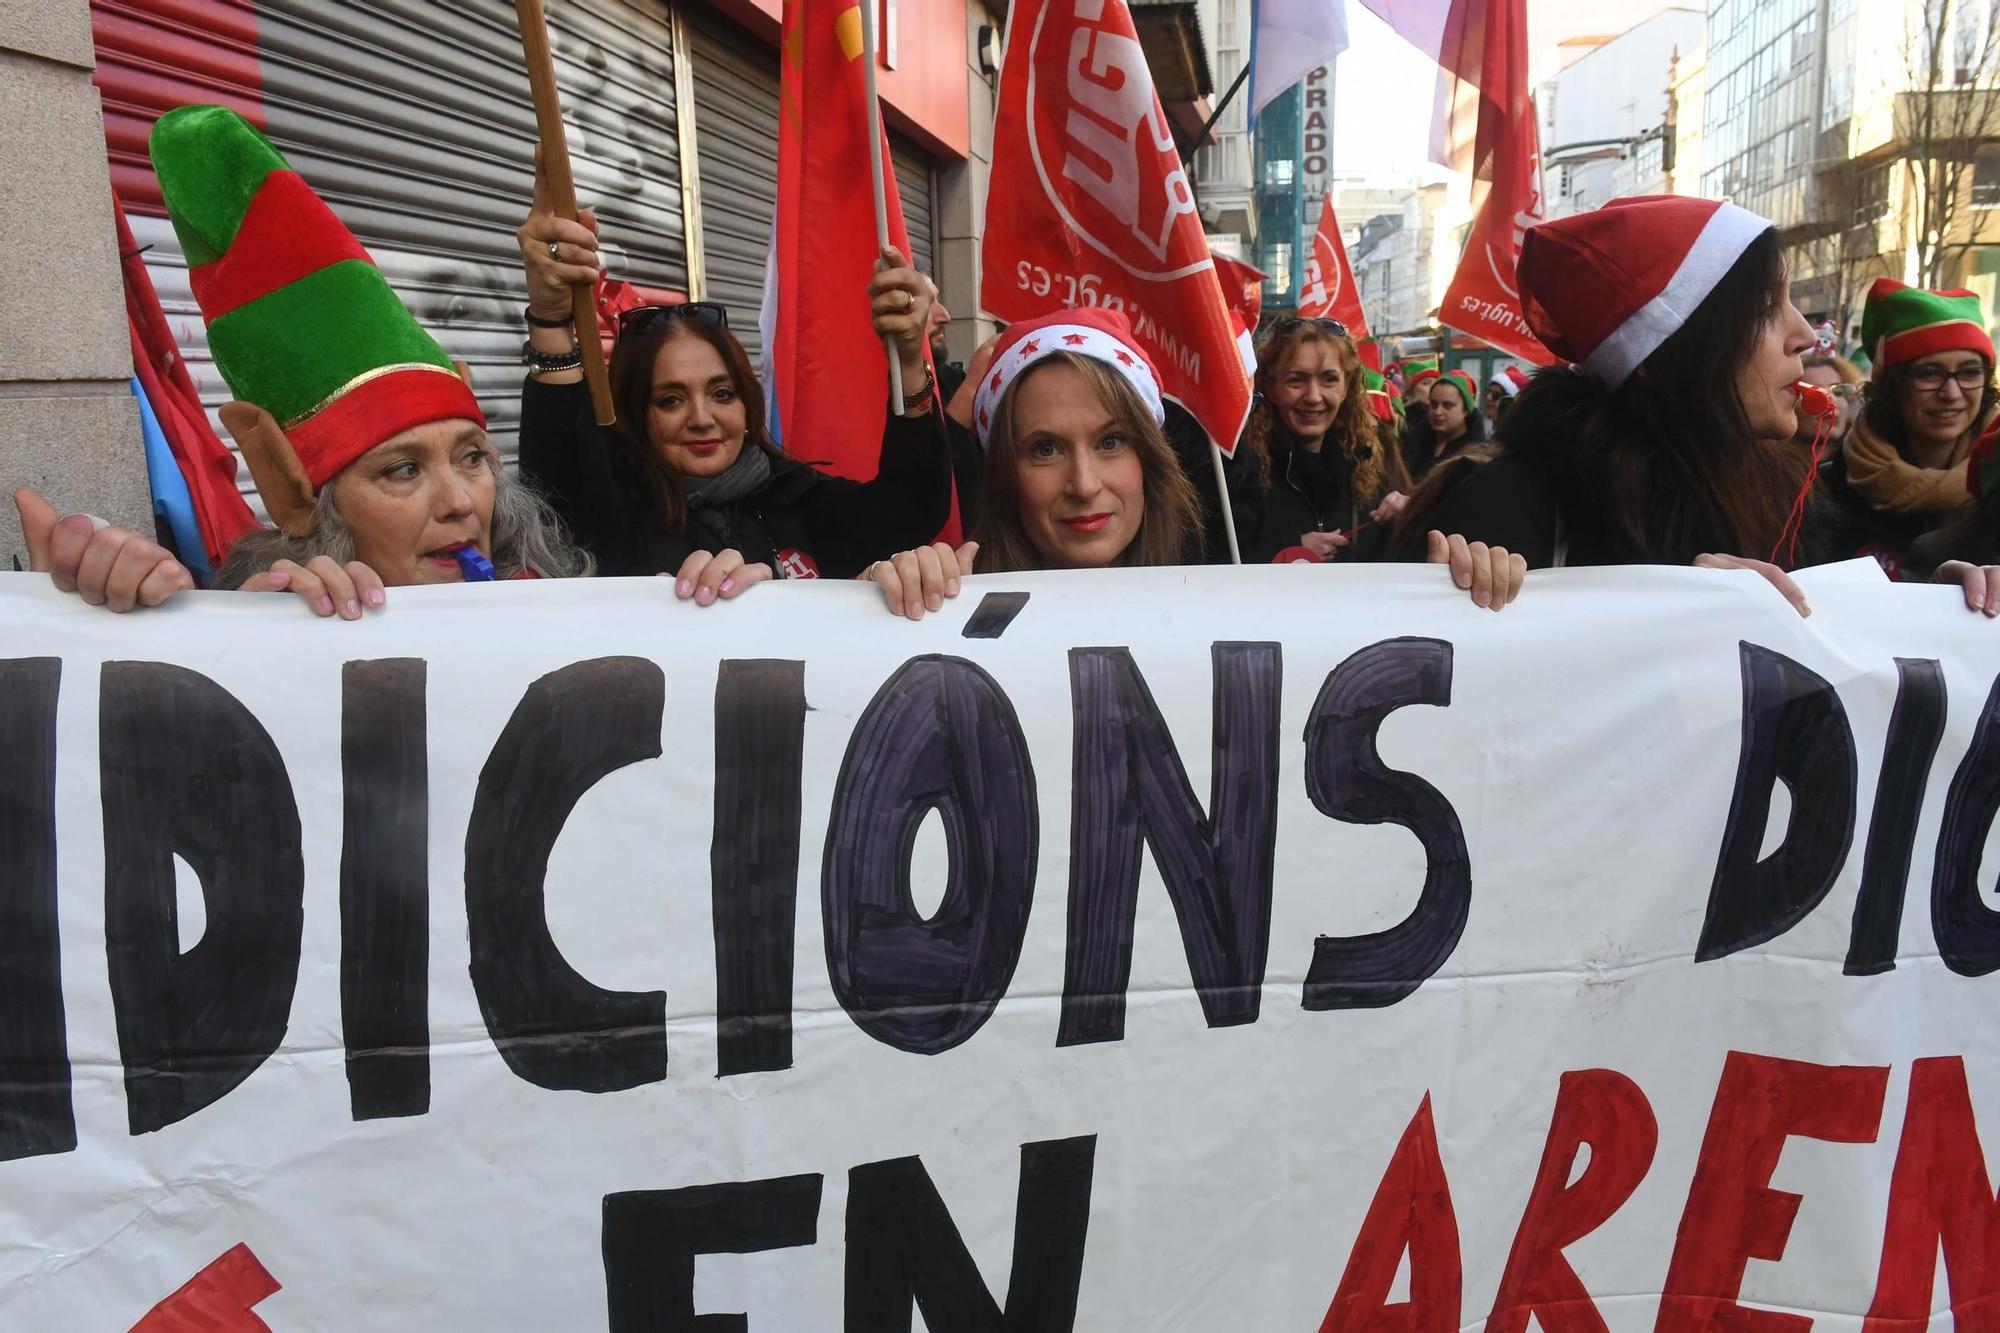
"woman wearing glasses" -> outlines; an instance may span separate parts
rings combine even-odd
[[[1260,397],[1245,428],[1237,465],[1248,473],[1232,504],[1244,561],[1265,562],[1302,549],[1311,560],[1331,560],[1348,551],[1390,494],[1408,489],[1399,455],[1368,403],[1358,353],[1345,327],[1334,319],[1279,319],[1259,351],[1254,385]]]
[[[706,604],[770,577],[853,577],[881,556],[928,541],[948,520],[950,459],[923,351],[933,294],[930,284],[893,250],[884,250],[868,289],[876,332],[895,337],[909,397],[885,427],[879,474],[867,484],[828,476],[778,451],[767,434],[762,390],[721,306],[703,302],[644,308],[623,315],[609,372],[620,423],[604,430],[594,422],[569,319],[572,285],[594,283],[598,270],[597,223],[586,209],[579,223],[555,217],[538,172],[536,205],[517,235],[530,294],[521,430],[521,470],[550,500],[605,575],[674,574],[678,588]],[[811,451],[811,423],[787,423],[794,453]]]
[[[1994,351],[1978,296],[1968,291],[1933,292],[1883,278],[1870,289],[1863,309],[1862,340],[1873,360],[1875,377],[1860,415],[1848,434],[1841,464],[1829,470],[1820,554],[1834,559],[1862,553],[1876,558],[1898,576],[1913,541],[1961,515],[1972,502],[1968,462],[1978,441],[2000,418],[2000,394],[1993,385]]]

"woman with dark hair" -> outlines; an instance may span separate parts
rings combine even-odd
[[[1801,355],[1816,339],[1787,296],[1787,276],[1777,235],[1769,222],[1733,205],[1695,198],[1647,197],[1614,201],[1599,210],[1539,224],[1526,233],[1519,265],[1524,314],[1538,338],[1573,365],[1537,372],[1500,424],[1498,457],[1472,467],[1449,488],[1419,490],[1398,526],[1398,553],[1416,559],[1418,535],[1436,527],[1498,543],[1525,556],[1530,567],[1650,563],[1757,569],[1804,611],[1803,597],[1778,566],[1792,564],[1809,478],[1809,455],[1793,444]]]
[[[1984,327],[1980,299],[1970,291],[1927,292],[1883,277],[1870,288],[1864,307],[1861,335],[1876,368],[1861,413],[1848,432],[1839,464],[1825,470],[1825,501],[1816,519],[1816,546],[1823,559],[1870,554],[1897,577],[1913,541],[1950,521],[1972,502],[1967,463],[1977,441],[2000,424],[2000,391],[1994,386],[1994,346]]]
[[[1254,386],[1258,395],[1234,461],[1240,481],[1230,499],[1244,561],[1266,562],[1302,548],[1312,559],[1329,560],[1348,549],[1390,494],[1408,490],[1399,457],[1367,398],[1360,355],[1346,328],[1335,320],[1288,317],[1277,320],[1259,351]]]
[[[1486,420],[1479,407],[1478,391],[1472,377],[1462,370],[1449,370],[1429,380],[1421,414],[1415,415],[1405,432],[1403,462],[1412,483],[1420,482],[1438,466],[1487,439]]]
[[[811,423],[786,423],[791,453],[780,453],[766,431],[764,397],[746,353],[729,328],[723,306],[702,302],[640,308],[622,316],[609,370],[619,425],[603,430],[594,422],[570,320],[572,286],[594,282],[598,267],[596,221],[586,209],[577,223],[555,217],[538,172],[535,208],[517,234],[530,296],[521,428],[521,470],[543,491],[607,576],[669,573],[703,600],[717,570],[767,570],[780,577],[852,577],[879,557],[929,539],[949,516],[951,457],[924,354],[934,289],[893,250],[883,250],[869,288],[875,332],[895,338],[909,397],[885,425],[878,475],[867,483],[825,475],[795,456],[810,448]]]
[[[891,613],[919,619],[959,592],[961,577],[975,573],[1176,565],[1196,560],[1201,550],[1201,509],[1193,486],[1162,430],[1166,415],[1158,374],[1121,313],[1080,307],[1012,326],[995,344],[989,366],[982,369],[972,419],[987,452],[978,540],[955,550],[941,543],[900,553],[871,567],[864,576],[880,584]],[[1497,611],[1517,594],[1525,567],[1507,553],[1434,536],[1455,583]]]

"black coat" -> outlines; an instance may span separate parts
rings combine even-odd
[[[1239,449],[1244,474],[1231,496],[1244,563],[1268,563],[1284,550],[1301,545],[1307,532],[1355,532],[1382,498],[1379,493],[1363,504],[1354,497],[1352,464],[1341,449],[1305,450],[1281,423],[1275,423],[1268,439],[1271,470],[1261,486],[1250,480],[1255,464]],[[1345,558],[1372,558],[1383,535],[1373,524],[1365,530]],[[1375,448],[1388,447],[1379,430]]]
[[[1876,559],[1893,578],[1926,576],[1937,560],[1929,547],[1912,562],[1911,553],[1923,537],[1963,518],[1967,511],[1896,514],[1877,510],[1848,483],[1844,459],[1836,457],[1822,463],[1804,537],[1810,563],[1826,563],[1864,555]]]
[[[552,504],[573,537],[596,557],[601,576],[674,573],[693,551],[735,548],[751,563],[767,563],[781,578],[800,572],[792,553],[808,558],[823,577],[851,578],[876,560],[931,541],[948,518],[951,458],[938,411],[921,418],[893,417],[885,428],[879,474],[867,483],[828,476],[789,456],[773,459],[770,481],[753,496],[701,513],[686,533],[667,533],[658,522],[651,487],[595,422],[585,384],[551,385],[529,378],[523,387],[520,444],[521,473]]]

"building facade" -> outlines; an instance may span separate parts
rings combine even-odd
[[[1659,192],[1664,187],[1670,87],[1678,55],[1703,49],[1706,13],[1689,7],[1666,8],[1612,38],[1594,39],[1538,90],[1544,177],[1544,212],[1549,218],[1591,210],[1617,196]]]

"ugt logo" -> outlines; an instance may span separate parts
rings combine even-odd
[[[1192,191],[1125,6],[1108,0],[1052,0],[1040,13],[1033,38],[1027,117],[1036,169],[1059,213],[1084,240],[1138,278],[1172,279],[1208,267]],[[1056,87],[1038,86],[1044,77],[1061,80]]]
[[[1341,268],[1326,237],[1316,233],[1311,257],[1308,262],[1305,285],[1299,300],[1301,312],[1308,309],[1330,309],[1341,294],[1343,287]]]

